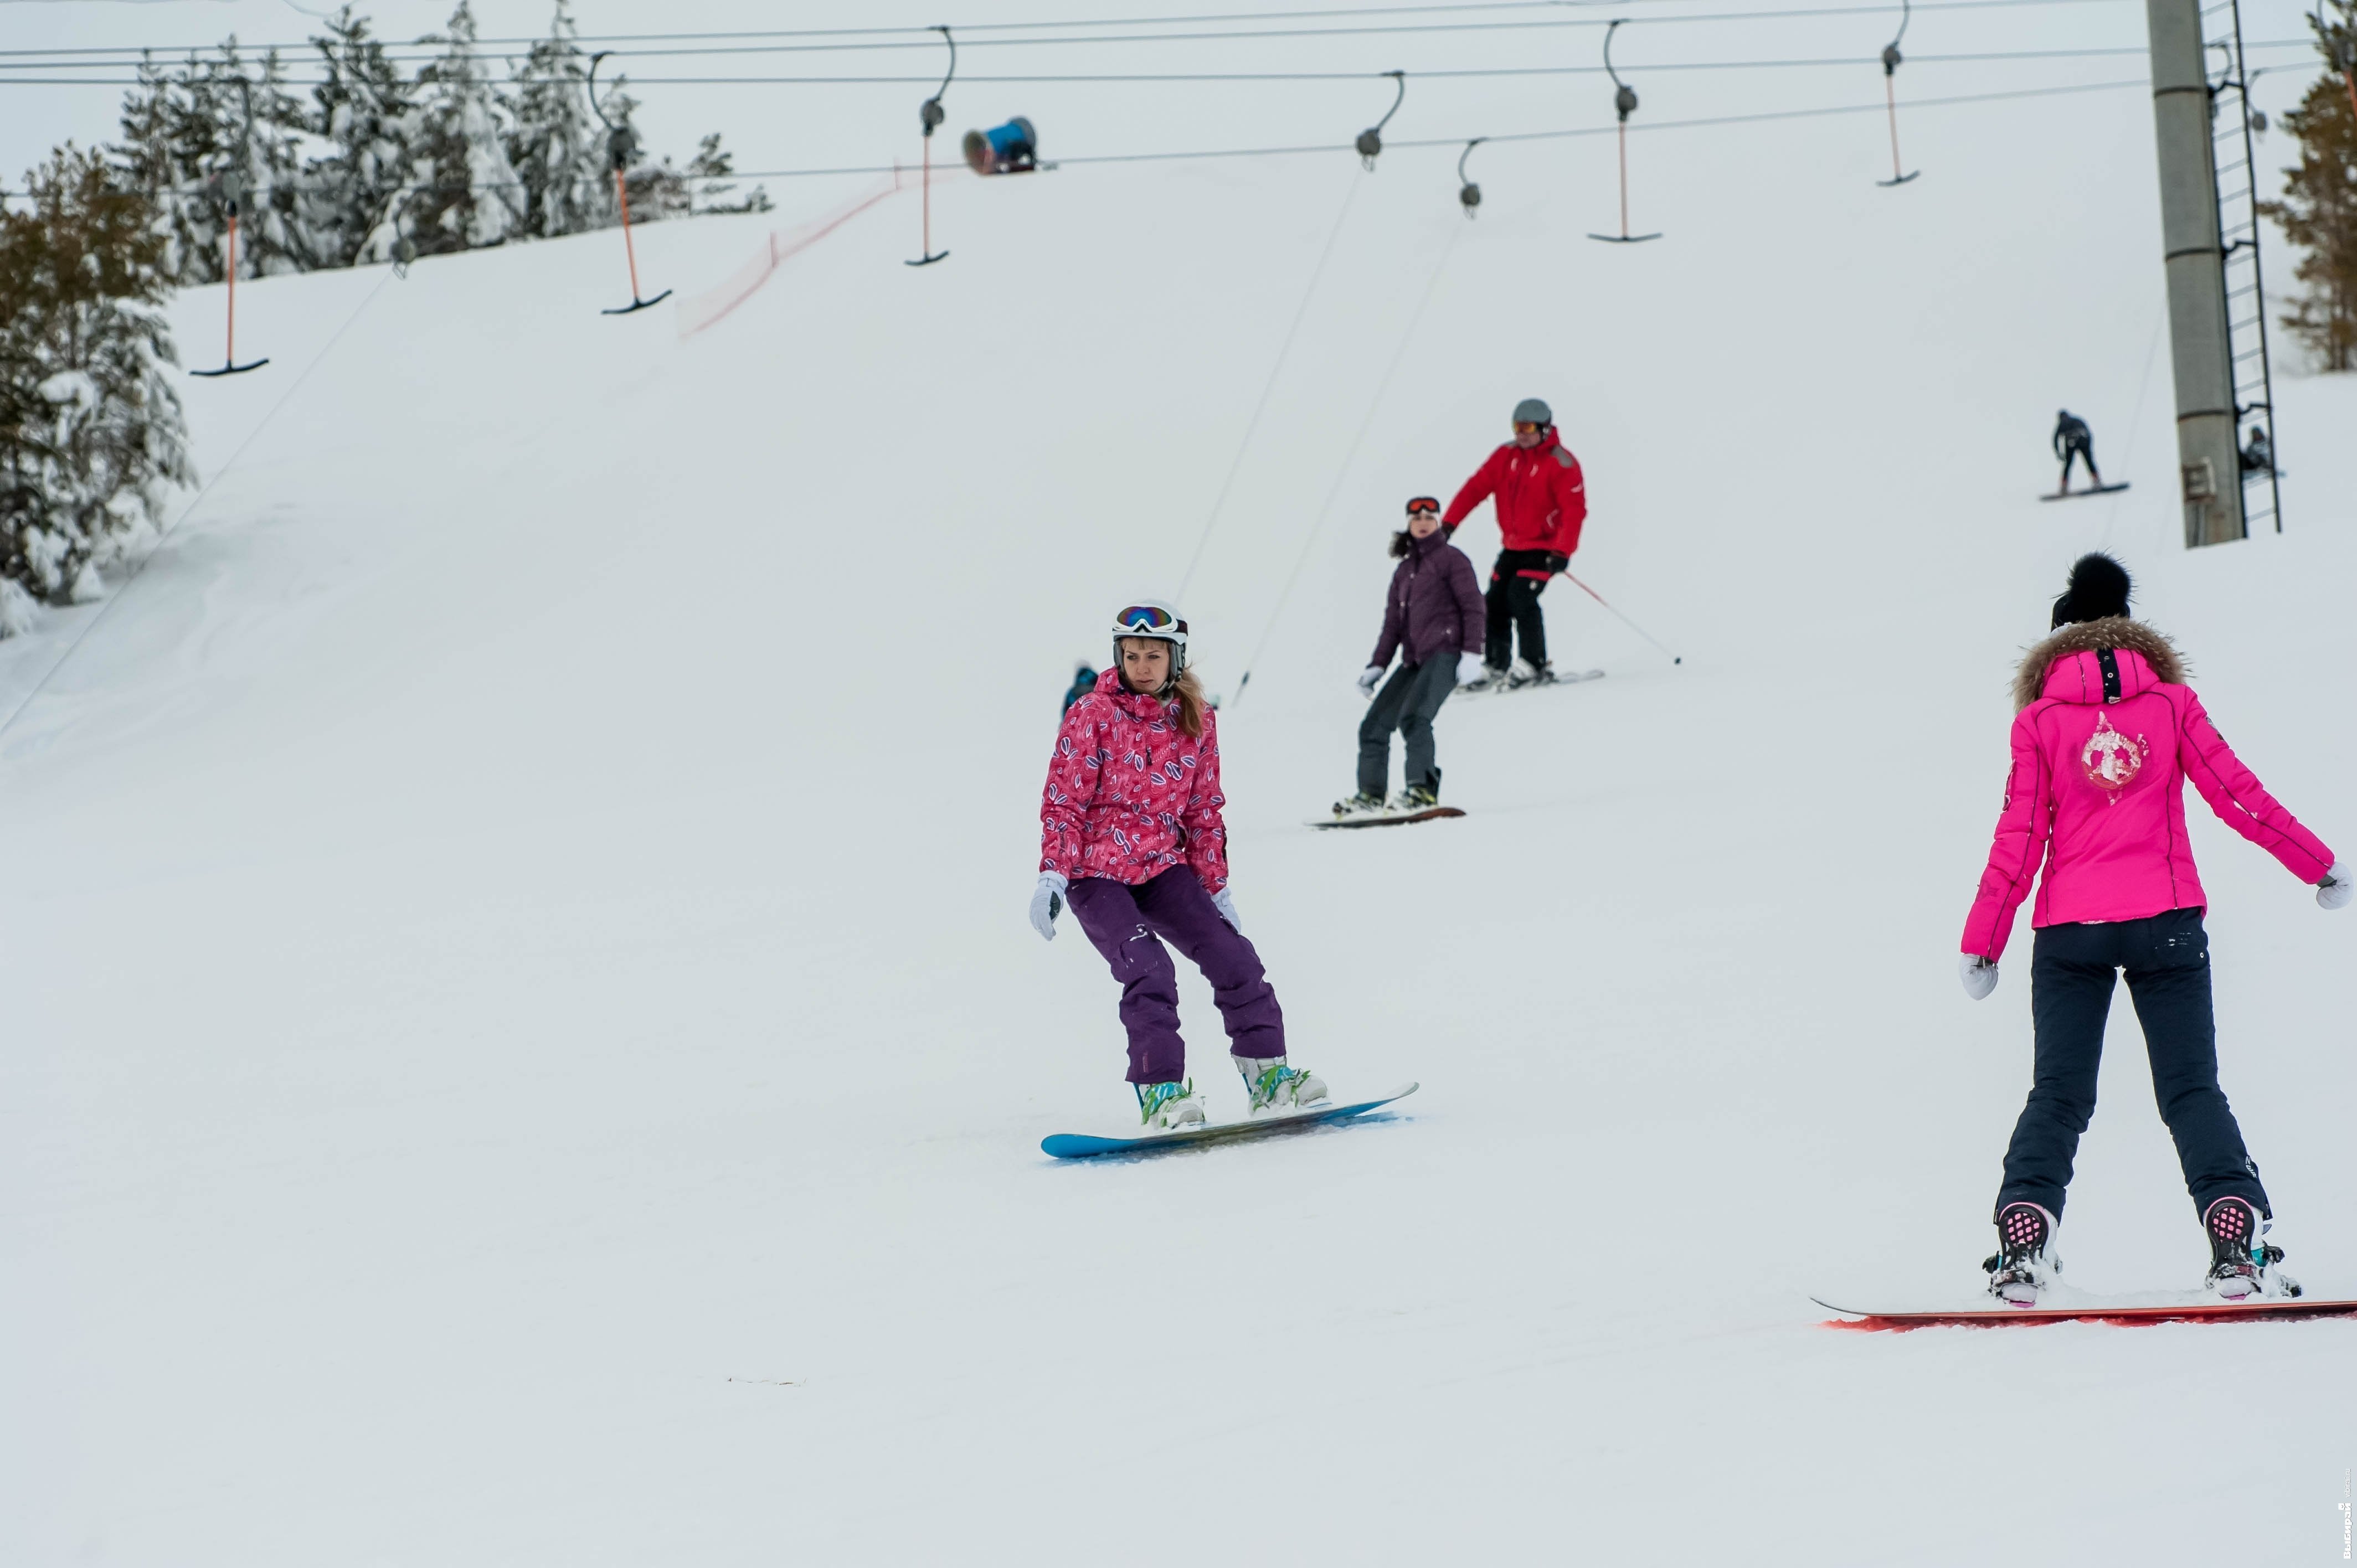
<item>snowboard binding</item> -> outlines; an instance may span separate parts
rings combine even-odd
[[[2014,1307],[2034,1307],[2040,1293],[2058,1281],[2062,1262],[2051,1248],[2058,1219],[2038,1204],[2023,1201],[2006,1205],[1997,1214],[2000,1251],[1984,1261],[1990,1295]]]
[[[2249,1200],[2233,1196],[2214,1199],[2204,1212],[2203,1226],[2211,1246],[2212,1259],[2205,1283],[2210,1291],[2224,1300],[2238,1301],[2266,1296],[2297,1298],[2303,1293],[2298,1283],[2275,1270],[2285,1255],[2283,1250],[2262,1240],[2266,1224]]]

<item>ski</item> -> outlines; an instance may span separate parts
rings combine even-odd
[[[2044,494],[2039,498],[2043,501],[2052,501],[2068,499],[2080,499],[2084,497],[2114,493],[2129,488],[2127,481],[2115,484],[2098,486],[2076,491],[2066,491]]]
[[[1316,829],[1356,828],[1418,822],[1438,819],[1464,817],[1467,813],[1463,809],[1448,806],[1436,806],[1416,811],[1395,812],[1375,812],[1347,817],[1331,817],[1312,820],[1307,824]]]
[[[1487,684],[1459,688],[1451,699],[1493,696],[1587,682],[1603,678],[1607,672],[1599,668],[1557,674],[1553,680],[1527,682],[1520,685],[1495,686]]]
[[[2093,1322],[2122,1326],[2260,1319],[2280,1321],[2357,1316],[2357,1300],[2316,1300],[2305,1298],[2273,1298],[2244,1303],[2228,1303],[2204,1293],[2188,1293],[2178,1300],[2136,1301],[1939,1311],[1871,1311],[1843,1306],[1811,1296],[1813,1303],[1846,1316],[1826,1321],[1824,1326],[1846,1330],[1902,1332],[1934,1326],[2016,1326],[2070,1322]]]
[[[1238,1122],[1202,1124],[1123,1139],[1069,1133],[1053,1134],[1042,1141],[1042,1152],[1060,1159],[1080,1159],[1113,1155],[1143,1155],[1205,1144],[1249,1141],[1353,1121],[1415,1092],[1420,1085],[1413,1081],[1379,1099],[1343,1105],[1315,1105],[1297,1112],[1278,1112]]]

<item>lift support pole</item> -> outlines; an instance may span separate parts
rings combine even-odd
[[[2235,404],[2212,127],[2212,97],[2207,76],[2200,0],[2147,0],[2185,537],[2188,549],[2245,537]]]

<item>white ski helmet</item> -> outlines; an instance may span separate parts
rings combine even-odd
[[[1120,641],[1125,637],[1165,640],[1172,645],[1171,679],[1175,679],[1185,671],[1189,625],[1168,601],[1146,597],[1119,610],[1113,624],[1114,668],[1120,669]]]

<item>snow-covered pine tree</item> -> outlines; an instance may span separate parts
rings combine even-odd
[[[415,104],[404,126],[410,156],[407,183],[412,188],[404,200],[407,231],[423,255],[496,245],[524,232],[525,194],[506,153],[501,111],[487,70],[476,48],[477,28],[468,3],[461,0],[447,24],[447,34],[426,36],[420,43],[447,45],[444,54],[420,70]]]
[[[68,145],[27,178],[32,210],[0,212],[0,635],[26,628],[30,598],[77,602],[102,592],[100,571],[149,542],[169,486],[194,482],[179,404],[166,368],[178,361],[160,306],[169,288],[163,263],[168,242],[146,192],[126,183],[120,166]]]
[[[2260,202],[2260,210],[2276,220],[2292,242],[2305,252],[2293,274],[2305,286],[2281,322],[2308,346],[2320,369],[2330,372],[2357,370],[2357,5],[2338,0],[2308,18],[2328,69],[2306,91],[2298,109],[2283,113],[2279,123],[2300,142],[2300,160],[2286,171],[2283,200]]]
[[[728,199],[737,188],[733,181],[733,156],[722,149],[720,133],[713,133],[704,137],[687,172],[692,184],[693,210],[699,213],[759,213],[773,209],[764,187],[758,185],[743,199]]]
[[[536,42],[517,69],[503,101],[510,117],[509,156],[526,191],[526,231],[534,236],[553,237],[610,226],[619,220],[605,131],[591,111],[587,91],[588,59],[576,44],[577,27],[564,0],[558,0],[549,36]]]
[[[632,221],[650,222],[702,213],[761,212],[772,209],[764,188],[759,187],[739,202],[719,200],[732,191],[732,156],[722,148],[720,134],[706,134],[684,171],[677,167],[667,155],[659,162],[635,162],[625,177]],[[617,125],[628,129],[636,146],[638,138],[632,118],[640,104],[624,91],[626,79],[619,77],[601,102],[605,115]]]
[[[242,59],[233,37],[210,59],[192,53],[178,67],[162,67],[143,56],[138,84],[126,97],[121,117],[124,140],[113,150],[122,170],[155,202],[168,242],[162,263],[171,281],[185,285],[219,282],[226,275],[227,177],[241,179],[239,272],[247,277],[301,271],[321,263],[303,220],[299,138],[308,128],[301,104],[285,91],[283,67],[274,49],[255,67]]]
[[[342,266],[390,258],[398,237],[393,216],[410,160],[405,136],[414,107],[412,87],[387,55],[382,41],[371,36],[369,21],[346,5],[311,42],[322,57],[324,79],[315,86],[311,130],[328,144],[328,151],[306,169],[304,218],[318,249],[319,265]]]

